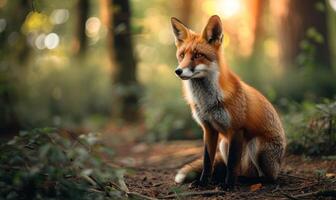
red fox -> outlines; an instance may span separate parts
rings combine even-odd
[[[245,83],[225,64],[221,46],[223,35],[222,23],[218,16],[214,14],[209,20],[201,34],[196,33],[186,27],[182,22],[175,18],[170,18],[174,34],[177,51],[176,55],[179,64],[175,71],[176,75],[183,80],[183,89],[186,100],[191,108],[193,118],[203,128],[204,150],[203,158],[186,165],[179,170],[175,178],[175,182],[180,183],[185,182],[190,174],[196,173],[200,175],[197,184],[206,185],[210,179],[216,165],[221,162],[225,168],[222,182],[225,187],[233,187],[238,176],[251,177],[262,177],[273,182],[279,173],[286,146],[286,137],[279,116],[269,101],[255,89]],[[219,150],[216,157],[217,145]]]

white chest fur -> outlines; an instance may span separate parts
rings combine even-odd
[[[228,128],[230,121],[230,117],[224,106],[223,102],[224,98],[224,94],[219,85],[218,78],[219,72],[214,70],[209,73],[207,77],[195,79],[188,80],[185,82],[186,86],[186,98],[196,106],[192,113],[194,118],[198,124],[208,123],[210,124],[219,131],[224,131]]]

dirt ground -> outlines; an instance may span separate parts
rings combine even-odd
[[[160,143],[153,145],[149,145],[142,143],[135,145],[122,146],[118,152],[120,165],[128,167],[131,171],[127,174],[125,182],[130,191],[153,198],[174,199],[336,199],[336,159],[306,158],[302,156],[291,155],[287,155],[280,175],[275,184],[247,183],[238,183],[237,187],[232,191],[223,191],[214,185],[203,189],[191,187],[187,184],[181,185],[174,183],[174,177],[176,172],[182,165],[200,157],[202,149],[202,145],[200,141],[177,141],[179,142]]]

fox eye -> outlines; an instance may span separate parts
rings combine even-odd
[[[194,57],[197,58],[205,57],[204,56],[204,54],[200,53],[196,53]]]
[[[183,51],[180,55],[180,59],[181,57],[183,59],[185,55]]]

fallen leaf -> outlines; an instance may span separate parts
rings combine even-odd
[[[260,190],[262,188],[262,184],[260,183],[256,183],[258,184],[254,184],[250,186],[250,191],[254,192]]]

